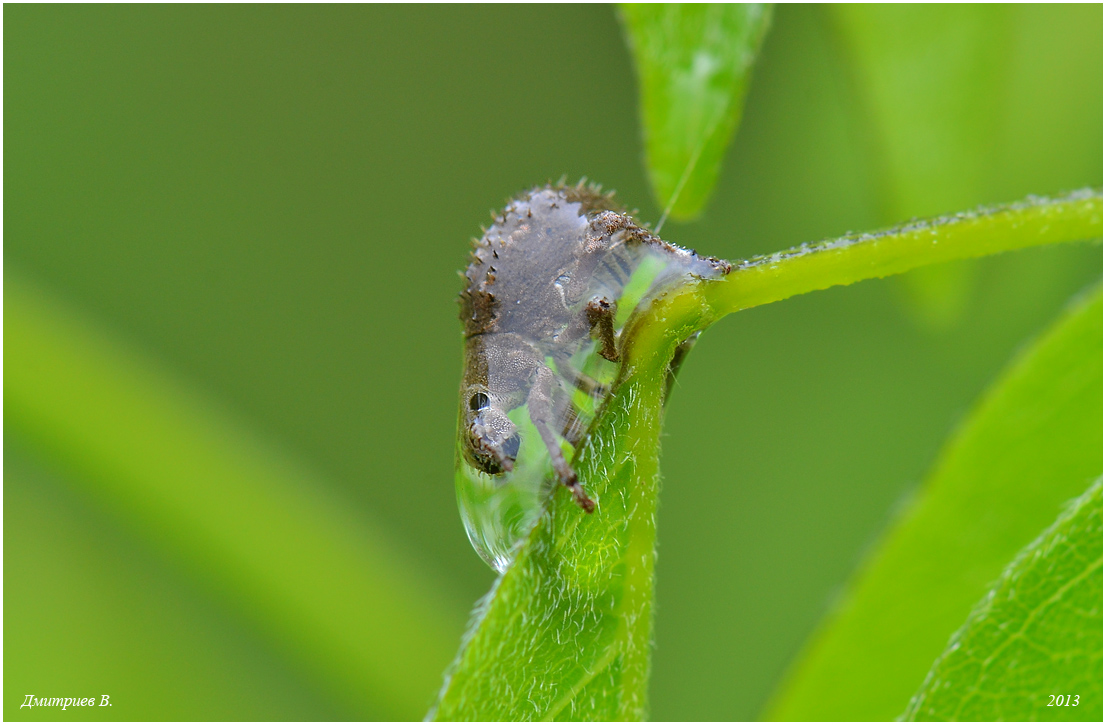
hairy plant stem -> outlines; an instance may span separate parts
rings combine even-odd
[[[1030,197],[1023,201],[909,223],[878,232],[854,234],[741,262],[724,280],[692,282],[667,294],[634,322],[627,340],[622,378],[626,380],[644,357],[670,355],[680,341],[731,313],[808,292],[906,272],[923,266],[1036,246],[1102,238],[1102,191],[1086,189],[1055,197]]]

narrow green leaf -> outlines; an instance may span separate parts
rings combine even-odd
[[[1102,663],[1102,578],[1103,506],[1102,482],[1100,478],[1047,530],[1019,554],[973,611],[931,670],[902,718],[909,720],[1074,720],[1101,721],[1103,716]]]
[[[879,185],[882,221],[930,215],[987,201],[986,192],[999,140],[1006,87],[1001,81],[1007,72],[1015,9],[1007,5],[844,5],[830,6],[829,15],[850,61],[857,96],[866,122],[863,134]],[[932,326],[945,326],[955,321],[966,304],[971,285],[970,266],[963,263],[923,269],[902,278],[918,319]]]
[[[763,4],[623,4],[622,15],[638,75],[642,129],[650,178],[659,205],[675,219],[692,219],[701,212],[715,186],[723,157],[737,128],[752,66],[770,22],[770,6]]]
[[[410,565],[381,532],[326,494],[327,486],[277,450],[260,441],[203,396],[9,270],[4,281],[5,376],[4,433],[20,438],[66,470],[66,478],[192,575],[207,592],[266,635],[322,689],[351,712],[370,717],[413,718],[424,710],[452,647],[457,627],[440,589]]]
[[[882,192],[884,218],[892,220],[939,213],[977,203],[989,180],[988,162],[995,155],[1005,90],[999,81],[1007,71],[1015,7],[1000,5],[929,6],[923,5],[845,5],[829,6],[830,20],[850,61],[857,94],[870,124],[865,141],[870,144]]]
[[[52,691],[110,693],[110,707],[80,708],[81,721],[289,721],[351,719],[359,711],[339,702],[273,653],[271,645],[242,624],[239,614],[213,603],[208,595],[127,531],[61,478],[54,466],[31,453],[10,432],[4,436],[4,616],[9,624],[4,633],[4,720],[9,721],[57,721],[60,710],[49,707],[22,707],[25,696],[49,686]]]
[[[929,480],[858,576],[839,609],[815,637],[767,711],[769,719],[798,720],[842,719],[885,720],[898,716],[955,629],[1015,554],[1054,519],[1063,502],[1081,493],[1102,471],[1102,288],[1084,298],[1014,362],[988,392],[944,450]]]

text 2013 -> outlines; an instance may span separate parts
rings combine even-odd
[[[1049,695],[1050,700],[1047,706],[1078,706],[1079,702],[1079,695]]]

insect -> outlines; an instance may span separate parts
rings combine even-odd
[[[594,352],[611,363],[620,360],[619,332],[615,323],[621,297],[635,271],[647,257],[661,261],[651,285],[654,290],[672,275],[721,276],[729,271],[728,263],[704,257],[661,240],[618,208],[612,197],[582,182],[575,186],[539,186],[513,199],[474,246],[459,301],[464,332],[464,372],[461,386],[459,446],[466,463],[492,478],[509,474],[515,466],[524,435],[510,414],[522,406],[541,439],[557,478],[588,514],[596,508],[565,455],[559,439],[576,447],[585,432],[587,421],[573,400],[576,390],[597,401],[607,392],[606,386],[579,369],[580,352],[594,341]]]

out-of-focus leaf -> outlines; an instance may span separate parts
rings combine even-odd
[[[937,213],[990,201],[985,195],[1000,133],[1010,43],[1013,9],[1010,5],[959,5],[837,5],[830,10],[833,23],[852,62],[855,85],[867,121],[865,131],[882,198],[882,220],[886,222]],[[970,265],[960,263],[916,271],[903,278],[913,308],[924,322],[939,327],[955,322],[965,304],[971,286]]]
[[[220,605],[140,540],[131,535],[60,478],[47,461],[38,460],[9,430],[4,438],[4,582],[6,590],[4,643],[9,665],[4,669],[5,721],[58,721],[57,707],[23,707],[25,696],[70,693],[97,694],[97,706],[75,711],[80,720],[123,721],[337,720],[354,718],[359,710],[337,702],[283,657],[274,657],[272,645],[232,610]],[[110,706],[98,706],[103,694],[110,695]]]
[[[425,707],[453,647],[455,622],[441,592],[390,546],[381,532],[323,493],[327,487],[276,450],[261,443],[210,402],[10,271],[5,274],[4,302],[5,356],[5,428],[65,469],[68,478],[193,575],[200,583],[261,631],[345,707],[371,717],[415,718]]]
[[[903,720],[1024,720],[1103,720],[1102,672],[1102,547],[1103,535],[1101,478],[1013,561],[954,636],[909,705]]]
[[[995,151],[1003,88],[1000,82],[1005,71],[1014,10],[1007,6],[837,5],[830,9],[832,22],[852,63],[859,99],[871,120],[870,137],[884,200],[883,215],[892,220],[939,213],[980,203],[979,195],[986,186],[989,174],[987,163]]]
[[[886,720],[899,715],[953,632],[1015,554],[1053,520],[1061,503],[1081,493],[1102,471],[1102,288],[1082,300],[1007,369],[946,447],[928,481],[857,578],[837,612],[815,636],[767,710],[768,718],[789,720]]]
[[[767,4],[622,4],[622,15],[638,76],[642,126],[648,170],[658,204],[676,219],[691,219],[701,212],[715,186],[724,153],[738,126],[752,66],[769,24],[771,12]]]

